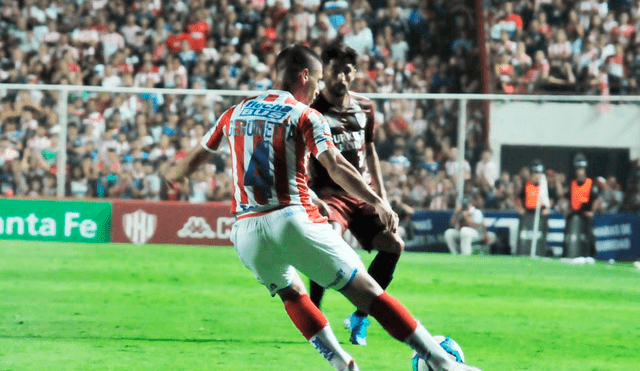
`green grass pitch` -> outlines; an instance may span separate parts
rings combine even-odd
[[[270,297],[238,260],[233,249],[160,245],[140,246],[117,244],[102,245],[0,241],[0,370],[245,370],[260,371],[283,370],[332,370],[329,366],[291,325],[279,299]],[[488,371],[534,370],[539,371],[640,371],[640,273],[630,264],[597,263],[593,266],[573,266],[554,260],[532,260],[528,258],[407,253],[402,258],[389,292],[401,300],[432,333],[449,335],[461,344],[469,363]],[[348,332],[342,328],[342,321],[353,309],[339,293],[329,292],[322,306],[344,348],[356,358],[362,370],[410,371],[411,349],[389,337],[375,321],[369,332],[369,347],[357,347],[348,343]],[[373,256],[363,253],[367,265]]]

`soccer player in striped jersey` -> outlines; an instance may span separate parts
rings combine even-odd
[[[379,162],[374,143],[374,107],[369,99],[348,91],[356,74],[357,52],[343,43],[335,42],[325,47],[321,56],[324,74],[323,79],[325,85],[311,107],[316,109],[327,118],[335,145],[341,153],[362,175],[382,199],[387,200]],[[319,196],[313,199],[327,215],[330,223],[340,234],[348,229],[366,251],[379,251],[367,270],[384,290],[389,286],[399,258],[404,249],[404,243],[397,233],[387,229],[372,206],[355,196],[347,192],[331,178],[326,169],[315,158],[310,159],[310,183],[312,190]],[[359,345],[366,345],[366,336],[369,323],[366,312],[357,309],[347,321],[351,331],[350,342]],[[316,282],[310,281],[310,298],[319,307],[325,289]]]
[[[167,182],[175,182],[194,172],[208,157],[209,152],[217,150],[224,136],[230,145],[233,185],[232,211],[237,217],[231,233],[231,239],[242,262],[269,291],[272,296],[278,295],[283,301],[285,310],[295,325],[315,349],[338,371],[359,370],[354,359],[340,346],[324,315],[311,301],[296,269],[321,285],[338,290],[361,310],[373,316],[393,337],[410,345],[436,370],[461,371],[478,370],[455,362],[401,303],[386,293],[367,272],[358,256],[331,227],[311,200],[307,183],[307,159],[309,155],[316,157],[337,183],[346,190],[373,206],[387,229],[395,232],[399,220],[388,203],[370,189],[360,174],[340,153],[333,142],[327,120],[315,110],[307,106],[318,95],[318,83],[322,77],[322,65],[318,56],[308,48],[297,44],[283,49],[276,59],[277,80],[274,89],[243,101],[225,112],[203,138],[200,145],[162,175]]]

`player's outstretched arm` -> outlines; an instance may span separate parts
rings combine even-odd
[[[167,168],[161,175],[165,180],[170,183],[181,180],[186,177],[190,176],[203,163],[208,159],[211,153],[201,146],[197,145],[182,159],[174,166]]]
[[[374,192],[366,183],[355,167],[346,160],[336,148],[331,147],[320,154],[318,158],[321,164],[325,167],[332,179],[346,191],[356,196],[375,207],[382,221],[389,231],[395,232],[398,225],[398,216],[391,208],[388,202],[384,200]]]

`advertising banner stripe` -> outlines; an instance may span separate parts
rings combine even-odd
[[[95,242],[102,243],[110,241],[111,227],[112,206],[110,202],[90,201],[46,200],[22,199],[0,199],[0,239],[11,239],[49,241],[84,242]]]
[[[231,246],[230,236],[232,227],[235,222],[229,203],[214,203],[192,204],[185,202],[163,202],[128,200],[114,200],[112,220],[113,227],[111,242],[118,242],[140,244],[181,244]]]

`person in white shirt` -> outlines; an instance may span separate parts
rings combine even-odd
[[[456,177],[458,170],[458,152],[457,147],[452,147],[449,152],[449,159],[445,163],[445,170],[448,177]],[[463,162],[464,176],[465,179],[469,179],[471,171],[469,162],[465,158]]]
[[[136,34],[142,31],[142,29],[136,22],[136,18],[135,14],[131,13],[127,15],[127,20],[125,25],[120,28],[121,33],[124,37],[126,44],[134,45],[136,40]]]
[[[100,41],[102,42],[103,48],[103,52],[104,58],[108,60],[119,50],[123,50],[125,45],[125,39],[121,34],[117,32],[117,23],[111,21],[108,26],[109,32],[101,37]]]
[[[367,26],[367,22],[363,19],[359,19],[354,22],[354,27],[353,31],[348,34],[344,36],[344,43],[354,49],[360,55],[364,54],[368,54],[373,48],[374,43],[373,36],[371,29]]]
[[[478,209],[474,207],[468,199],[464,199],[461,206],[458,206],[451,218],[450,224],[454,227],[445,231],[445,239],[448,247],[452,254],[470,255],[472,252],[472,243],[476,242],[481,240],[485,234],[483,223],[483,213]]]
[[[498,169],[496,163],[492,161],[492,157],[493,153],[492,150],[487,148],[482,153],[481,161],[477,162],[475,174],[482,187],[485,192],[492,192],[494,188],[495,183],[498,178]]]

